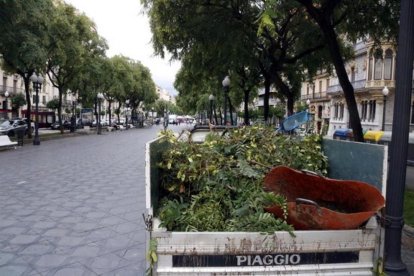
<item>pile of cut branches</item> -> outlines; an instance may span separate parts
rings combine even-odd
[[[325,175],[327,168],[327,160],[321,149],[321,138],[317,136],[296,137],[277,135],[273,129],[260,126],[255,126],[232,130],[222,137],[213,133],[208,135],[205,142],[201,144],[178,140],[171,132],[163,133],[172,145],[163,155],[162,161],[159,165],[161,169],[161,199],[158,214],[164,227],[171,231],[249,231],[270,232],[284,230],[291,231],[292,227],[286,224],[286,202],[283,196],[266,192],[262,189],[263,179],[266,173],[274,166],[283,165],[298,169],[310,170]],[[264,211],[264,206],[279,204],[285,211],[285,220],[279,219]]]

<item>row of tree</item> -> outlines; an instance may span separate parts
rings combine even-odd
[[[345,66],[347,59],[353,56],[352,45],[359,39],[369,39],[377,43],[384,39],[396,41],[394,36],[397,32],[399,12],[399,0],[280,0],[202,0],[198,1],[186,0],[165,1],[161,0],[141,0],[150,18],[154,47],[157,54],[164,56],[165,52],[172,52],[172,58],[182,60],[182,66],[174,84],[179,93],[177,103],[187,112],[194,111],[198,101],[205,101],[205,95],[213,94],[219,103],[228,100],[231,106],[236,106],[244,102],[244,123],[249,124],[248,103],[256,96],[258,87],[264,87],[264,116],[266,121],[269,117],[269,96],[271,87],[276,87],[277,96],[286,104],[288,114],[293,113],[294,103],[299,99],[301,83],[312,79],[319,70],[335,71],[343,90],[350,115],[350,121],[356,140],[363,141],[362,128],[352,85],[348,77]],[[232,81],[229,99],[225,99],[221,91],[221,81],[225,75],[229,75]]]
[[[97,104],[97,94],[102,92],[109,105],[109,113],[111,113],[111,106],[114,102],[118,102],[118,110],[128,99],[132,112],[143,105],[150,106],[157,98],[156,89],[149,70],[139,62],[123,56],[115,56],[111,58],[106,57],[107,43],[99,34],[93,21],[70,5],[58,0],[18,0],[14,1],[0,0],[0,41],[1,67],[10,74],[18,74],[24,81],[27,110],[26,116],[30,118],[31,110],[30,78],[34,73],[47,76],[53,86],[59,90],[58,105],[58,119],[62,126],[62,104],[64,95],[71,93],[76,95],[82,106],[91,107]]]

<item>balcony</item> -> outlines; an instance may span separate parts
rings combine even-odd
[[[302,101],[306,101],[308,99],[312,100],[327,99],[328,97],[326,90],[325,92],[315,93],[310,94],[306,95],[301,95],[301,99]]]
[[[384,86],[391,87],[395,87],[395,81],[393,80],[368,80],[370,81],[366,81],[366,87],[369,88],[381,88],[381,90]]]
[[[278,101],[277,99],[271,99],[273,98],[269,99],[269,106],[273,106],[277,105]],[[256,101],[256,106],[264,106],[264,100],[260,98]]]
[[[353,85],[355,91],[356,90],[362,89],[366,87],[366,83],[367,83],[365,79],[364,80],[360,80],[352,82],[351,84]],[[327,92],[329,94],[334,93],[338,93],[343,91],[341,85],[339,84],[335,85],[333,85],[328,87]]]
[[[20,93],[24,94],[24,89],[15,87],[5,86],[0,86],[0,95],[3,96],[4,96],[4,94],[7,90],[9,93],[9,97]]]

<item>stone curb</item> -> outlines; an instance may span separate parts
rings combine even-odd
[[[408,225],[404,225],[403,230],[404,234],[405,234],[411,238],[414,238],[414,227]]]

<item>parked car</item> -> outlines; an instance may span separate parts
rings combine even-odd
[[[34,121],[30,119],[31,132],[34,132],[35,128],[35,122]],[[23,118],[22,121],[23,121],[27,124],[28,119],[27,118]]]
[[[109,124],[109,122],[103,119],[100,121],[100,125],[103,126],[108,126]],[[95,120],[93,120],[92,125],[92,127],[96,127],[97,125],[97,121]]]
[[[26,135],[27,131],[27,125],[23,120],[19,119],[16,119],[12,120],[7,120],[3,121],[0,125],[0,135],[8,135],[9,137],[13,137],[18,133],[16,132],[23,131]]]
[[[51,124],[51,128],[52,130],[56,130],[60,129],[60,126],[59,121],[57,121]],[[71,123],[69,121],[65,120],[61,123],[63,123],[63,128],[66,129],[70,129]]]

